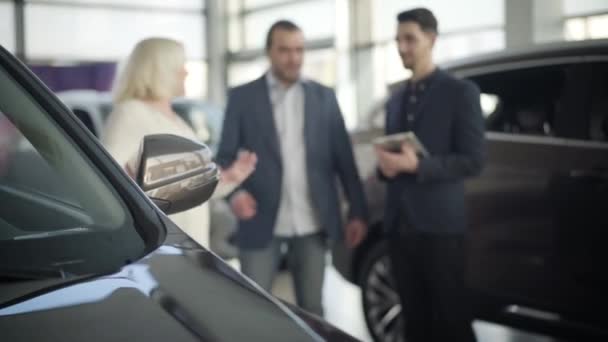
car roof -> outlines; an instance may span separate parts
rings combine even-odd
[[[596,40],[574,41],[564,41],[551,43],[537,44],[533,46],[522,48],[505,50],[497,52],[482,54],[466,58],[458,59],[440,64],[441,68],[450,72],[459,77],[467,77],[480,72],[484,74],[492,70],[496,71],[493,67],[508,65],[520,67],[527,62],[541,61],[548,59],[565,59],[583,57],[594,57],[608,60],[608,39],[598,39]],[[389,93],[392,93],[403,84],[408,79],[404,79],[388,85]]]
[[[492,53],[479,55],[472,57],[456,60],[442,64],[441,67],[452,72],[458,72],[462,70],[477,68],[496,64],[513,63],[550,58],[586,56],[608,56],[608,39],[600,39],[596,40],[560,42],[542,44],[538,44],[531,47],[508,50]]]

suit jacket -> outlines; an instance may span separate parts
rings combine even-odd
[[[221,166],[227,167],[235,160],[239,149],[245,149],[255,152],[259,159],[254,173],[238,188],[248,191],[257,200],[257,215],[250,220],[240,221],[237,233],[238,247],[252,249],[266,247],[274,236],[274,229],[280,202],[283,171],[278,137],[273,114],[267,82],[264,76],[256,80],[232,89],[229,94],[221,140],[216,159]],[[343,224],[341,216],[340,199],[336,179],[340,180],[346,197],[349,203],[349,218],[367,219],[367,207],[363,189],[353,155],[352,148],[334,92],[330,89],[312,81],[303,81],[304,97],[304,136],[307,166],[308,185],[310,189],[311,197],[323,229],[331,240],[343,240]]]
[[[409,230],[436,233],[463,233],[467,226],[464,190],[464,179],[481,173],[484,157],[484,121],[480,106],[480,92],[475,84],[467,80],[456,79],[444,71],[438,69],[420,102],[418,111],[410,127],[430,153],[430,157],[420,159],[418,171],[413,175],[402,174],[391,180],[382,177],[388,182],[385,215],[385,230],[394,231],[402,224]],[[405,85],[396,90],[387,102],[386,109],[386,134],[398,133],[402,128],[402,100],[406,90]]]

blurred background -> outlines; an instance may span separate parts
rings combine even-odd
[[[582,40],[608,37],[608,0],[602,0],[386,0],[68,0],[0,0],[0,44],[20,57],[56,92],[78,89],[89,89],[103,92],[110,90],[116,68],[140,39],[152,36],[164,36],[184,41],[188,54],[187,97],[205,100],[221,107],[224,103],[227,89],[259,76],[267,67],[263,47],[266,31],[276,19],[291,19],[302,27],[308,41],[305,70],[306,75],[336,89],[348,127],[352,129],[364,123],[362,119],[387,94],[387,86],[408,76],[402,67],[393,40],[396,13],[408,8],[424,6],[434,11],[440,21],[440,34],[435,58],[440,64],[453,60],[506,49],[516,49],[534,44],[568,40]]]

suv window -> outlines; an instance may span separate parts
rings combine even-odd
[[[113,188],[76,145],[55,122],[44,108],[4,70],[0,69],[0,181],[0,263],[0,279],[4,270],[61,269],[61,274],[87,274],[107,271],[143,254],[144,243],[133,227],[133,222],[129,212]]]
[[[591,81],[589,85],[590,104],[588,109],[589,117],[589,138],[594,141],[604,142],[608,143],[608,63],[599,63],[592,66]]]
[[[486,117],[487,131],[544,136],[552,136],[572,139],[606,141],[606,124],[608,109],[608,63],[588,63],[580,64],[555,65],[505,71],[469,77],[479,85],[482,93],[482,104]]]

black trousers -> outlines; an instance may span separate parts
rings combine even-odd
[[[412,342],[451,341],[458,342],[476,341],[472,326],[472,316],[470,312],[470,303],[467,299],[468,295],[464,285],[464,274],[465,256],[464,235],[448,235],[414,232],[394,233],[389,243],[389,251],[393,272],[401,299],[406,342]]]

